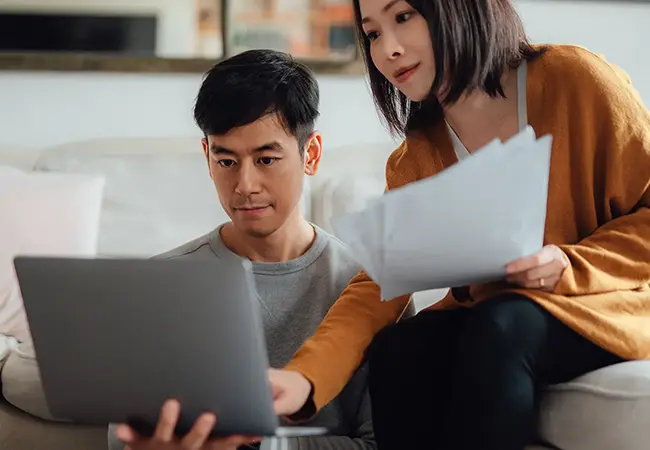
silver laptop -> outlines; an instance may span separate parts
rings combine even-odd
[[[274,408],[267,373],[269,365],[251,265],[246,262],[138,259],[90,259],[39,257],[17,257],[14,262],[34,343],[47,402],[52,414],[61,419],[92,424],[128,422],[144,435],[153,433],[163,401],[176,398],[181,403],[181,415],[176,432],[179,436],[188,433],[199,414],[208,411],[215,412],[219,419],[212,436],[239,434],[259,436],[306,436],[327,434],[327,429],[312,427],[282,427]]]

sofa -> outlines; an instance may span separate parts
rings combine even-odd
[[[103,257],[128,256],[150,256],[167,250],[205,232],[226,219],[208,175],[198,136],[171,138],[135,138],[95,140],[42,149],[18,149],[0,145],[0,166],[9,166],[28,173],[45,173],[101,175],[105,181],[101,203],[101,214],[98,220],[96,254]],[[527,450],[643,450],[650,443],[650,360],[625,363],[593,372],[563,385],[553,386],[543,396],[539,425],[540,445],[531,445]],[[0,401],[0,448],[15,450],[89,450],[106,448],[106,427],[75,424],[55,420],[50,414],[41,388],[37,362],[29,341],[8,346],[1,363],[2,397]],[[330,232],[332,216],[359,208],[381,195],[384,188],[384,163],[396,144],[390,142],[369,142],[338,148],[325,148],[318,175],[306,179],[301,208],[311,221]],[[420,309],[442,298],[444,290],[416,293],[415,308]]]

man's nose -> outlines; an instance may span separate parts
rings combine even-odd
[[[241,163],[236,186],[236,192],[241,195],[246,196],[260,192],[260,183],[258,171],[253,164]]]

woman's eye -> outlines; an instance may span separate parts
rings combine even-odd
[[[375,40],[378,36],[378,33],[373,31],[374,32],[370,32],[366,33],[367,38],[371,41]]]
[[[225,159],[223,160],[219,160],[218,163],[220,165],[223,167],[230,167],[235,164],[233,160],[229,160]]]
[[[405,22],[411,18],[412,13],[410,12],[403,12],[405,13],[401,13],[396,16],[396,20],[398,23],[402,23]]]

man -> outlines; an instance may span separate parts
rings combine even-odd
[[[312,72],[283,53],[265,50],[256,50],[240,54],[218,64],[207,74],[196,100],[195,119],[205,137],[202,142],[209,170],[221,203],[231,220],[208,234],[160,256],[166,258],[250,259],[253,264],[270,364],[275,368],[282,368],[306,339],[310,337],[350,280],[361,269],[340,242],[306,220],[300,210],[304,176],[316,174],[321,156],[321,137],[314,129],[319,103],[319,88]],[[304,449],[351,449],[363,450],[375,448],[364,369],[362,366],[339,397],[319,413],[308,425],[328,427],[334,436],[289,439],[281,448]],[[188,448],[232,449],[253,439],[235,437],[221,441],[206,441],[206,437],[218,419],[211,415],[199,419],[192,432],[182,440],[173,439],[173,427],[182,406],[172,401],[164,406],[155,436],[148,439],[136,437],[134,431],[123,425],[109,429],[109,449],[119,449],[126,443],[132,450]],[[261,448],[270,448],[270,439],[262,442]]]

